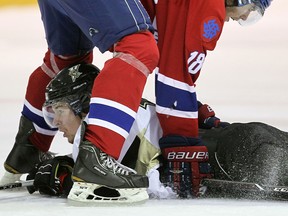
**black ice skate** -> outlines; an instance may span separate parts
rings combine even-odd
[[[23,116],[21,117],[19,125],[19,129],[15,139],[15,143],[5,162],[4,163],[4,167],[6,171],[0,182],[0,185],[11,183],[19,180],[22,174],[29,173],[35,166],[35,165],[44,160],[53,158],[53,154],[47,152],[47,153],[42,152],[35,147],[28,139],[28,138],[35,130],[34,126],[33,126],[32,122]]]
[[[73,201],[104,203],[131,203],[143,201],[148,199],[148,195],[146,190],[148,186],[148,178],[145,176],[137,175],[135,171],[117,162],[116,160],[100,150],[88,141],[84,141],[80,144],[78,157],[74,167],[73,176],[74,184],[67,199],[75,200]]]

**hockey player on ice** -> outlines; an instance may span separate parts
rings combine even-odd
[[[43,107],[43,115],[48,125],[52,128],[58,128],[73,146],[73,161],[87,159],[84,154],[79,156],[79,148],[83,148],[80,144],[88,119],[83,120],[89,109],[90,95],[93,81],[97,77],[99,70],[94,66],[90,64],[78,64],[62,70],[57,75],[48,85],[46,89],[46,100]],[[148,194],[152,197],[159,198],[168,198],[177,197],[178,190],[173,191],[169,186],[164,187],[160,180],[158,169],[161,152],[158,143],[158,141],[162,134],[161,128],[157,118],[154,104],[142,98],[142,100],[137,113],[136,120],[133,125],[121,151],[118,161],[136,170],[139,174],[148,176],[149,180]],[[56,196],[69,194],[68,198],[79,201],[90,202],[97,199],[115,199],[123,200],[124,197],[117,195],[117,190],[109,189],[105,187],[100,187],[96,190],[89,188],[84,189],[76,184],[72,187],[71,172],[74,163],[67,157],[60,156],[40,163],[34,171],[30,173],[28,179],[35,179],[34,184],[35,188],[30,187],[28,192],[33,193],[35,189],[42,193]],[[208,164],[208,158],[200,160],[196,159],[192,161],[197,167],[199,162]],[[201,178],[210,177],[210,172],[206,174],[202,173]],[[196,179],[200,180],[199,172],[193,174]],[[77,173],[72,173],[72,179],[77,178]],[[191,186],[185,189],[187,193],[192,189],[192,183]],[[190,179],[192,173],[186,173],[186,177]],[[218,125],[224,124],[217,117]],[[212,118],[217,118],[209,112],[206,112]],[[199,183],[195,183],[195,189],[199,189]],[[120,170],[123,165],[118,164]],[[79,103],[79,98],[83,99]]]
[[[15,155],[14,153],[17,152],[16,147],[20,147],[21,149],[21,144],[29,144],[30,146],[31,152],[33,152],[33,155],[38,155],[38,153],[45,158],[45,156],[49,156],[49,154],[43,154],[39,149],[35,148],[36,144],[34,142],[38,141],[36,140],[34,135],[38,133],[39,133],[41,137],[41,132],[43,132],[44,131],[40,128],[34,128],[37,124],[36,123],[40,118],[41,120],[41,116],[38,117],[33,120],[32,121],[30,116],[30,118],[25,118],[29,115],[23,116],[19,129],[19,132],[16,138],[16,142],[15,147],[12,151],[13,154],[10,154],[8,160],[6,160],[5,166],[6,170],[9,170],[9,172],[14,173],[21,173],[26,171],[21,170],[21,164],[26,165],[25,163],[22,163],[22,161],[25,161],[25,157],[28,157],[20,154],[16,156]],[[32,113],[37,115],[38,114],[32,111],[37,111],[37,107],[29,106],[26,105],[30,103],[32,106],[35,101],[37,101],[37,105],[40,97],[34,96],[36,97],[31,97],[27,94],[28,98],[27,99],[28,103],[26,104],[25,109],[23,113],[27,113],[26,114],[30,111]],[[49,51],[46,57],[45,56],[46,61],[49,57],[50,60],[54,58],[55,57],[60,57],[58,56],[54,56],[54,54]],[[20,160],[16,164],[20,166],[20,170],[19,167],[15,167],[11,166],[13,164],[8,164],[12,161],[15,161]],[[38,157],[31,157],[37,160],[32,162],[30,168],[33,167],[34,163],[41,160],[38,159]],[[42,69],[41,67],[41,70],[39,69],[41,75]],[[35,98],[34,102],[31,98]],[[246,3],[251,1],[245,1]],[[33,132],[33,137],[31,138],[32,134]],[[36,132],[35,133],[35,129],[38,131]],[[53,67],[54,71],[55,67]],[[40,120],[38,123],[41,122]],[[238,3],[240,2],[239,0]],[[32,144],[31,142],[32,139]]]
[[[6,170],[13,174],[21,174],[31,171],[35,164],[50,157],[49,150],[57,129],[52,129],[46,124],[41,111],[45,98],[45,88],[55,75],[62,69],[75,64],[84,63],[91,63],[93,59],[93,49],[98,48],[101,53],[108,51],[113,52],[113,57],[107,60],[101,70],[101,74],[93,85],[91,110],[97,109],[97,112],[90,112],[89,122],[86,128],[84,146],[79,150],[85,152],[86,156],[91,155],[99,158],[98,163],[106,166],[106,182],[102,179],[95,178],[88,168],[93,168],[90,160],[78,161],[83,164],[77,173],[78,185],[92,186],[100,183],[113,188],[117,188],[119,192],[125,194],[126,202],[136,202],[149,199],[146,191],[148,184],[147,176],[134,174],[123,167],[118,169],[117,161],[123,144],[128,135],[134,121],[148,75],[153,72],[158,63],[159,53],[155,40],[152,33],[154,30],[149,17],[140,1],[130,0],[38,0],[48,48],[42,62],[30,75],[26,91],[24,104],[15,143],[4,164]],[[112,175],[117,171],[119,175]],[[102,157],[105,153],[107,157]],[[111,199],[111,203],[116,201]]]
[[[99,69],[93,65],[89,64],[79,64],[63,69],[48,85],[46,91],[46,100],[43,107],[43,114],[46,122],[52,128],[58,128],[73,146],[73,152],[72,156],[74,161],[79,160],[94,160],[83,155],[79,154],[79,148],[86,148],[80,143],[83,138],[88,119],[84,117],[88,114],[92,86],[94,80],[98,75]],[[159,162],[158,158],[161,153],[158,144],[158,140],[162,132],[157,119],[154,105],[150,102],[143,99],[137,113],[136,119],[124,144],[118,160],[116,170],[123,172],[129,171],[130,173],[145,175],[149,176],[149,185],[148,192],[151,197],[165,198],[174,197],[176,195],[169,187],[165,187],[160,183],[158,170],[159,166]],[[71,171],[74,163],[70,158],[63,156],[58,157],[42,162],[35,171],[31,173],[28,177],[34,179],[34,187],[29,188],[30,193],[37,189],[42,193],[52,195],[66,195],[70,192],[68,198],[78,201],[93,202],[101,200],[102,203],[111,200],[122,202],[126,202],[127,197],[118,193],[117,189],[113,189],[98,185],[92,188],[86,188],[86,190],[74,183],[72,188],[72,179],[78,178],[77,173],[73,172],[71,180]],[[97,167],[103,172],[105,172],[104,167]],[[131,168],[126,167],[121,164],[125,164]],[[100,180],[102,176],[98,174]],[[113,174],[117,175],[117,171]]]
[[[158,170],[160,157],[160,152],[158,140],[162,132],[158,121],[155,117],[155,106],[144,99],[139,108],[136,120],[122,150],[119,161],[135,169],[139,174],[146,174],[149,178],[149,186],[148,190],[150,197],[159,198],[190,197],[197,196],[204,192],[199,183],[202,178],[213,177],[219,179],[279,185],[287,185],[287,165],[281,162],[287,152],[287,134],[267,125],[261,123],[237,124],[230,124],[220,122],[221,127],[210,129],[213,125],[205,124],[199,126],[206,129],[201,130],[202,137],[208,147],[213,172],[203,173],[203,165],[207,164],[204,160],[195,158],[188,160],[184,163],[176,159],[174,163],[183,164],[183,167],[175,165],[174,170],[169,170],[170,177],[179,180],[169,187],[165,187],[160,183]],[[99,73],[93,65],[77,65],[60,72],[48,86],[46,91],[47,95],[43,111],[47,123],[53,127],[58,127],[70,143],[74,142],[73,149],[73,159],[77,159],[79,144],[85,125],[81,120],[87,111],[89,96],[82,106],[83,113],[75,115],[75,107],[70,107],[76,99],[89,94],[91,87],[83,85]],[[68,195],[72,186],[71,173],[73,162],[66,157],[56,157],[56,158],[42,162],[35,171],[29,177],[35,179],[34,184],[35,188],[28,188],[31,193],[37,190],[44,194],[60,196]],[[91,191],[84,191],[78,188],[71,189],[70,196],[82,193],[82,201],[89,197],[115,196],[110,190],[106,191],[102,188],[98,195]],[[83,72],[73,83],[69,73],[77,68]],[[208,112],[209,118],[216,118],[214,113]],[[193,167],[192,171],[187,172],[187,167]],[[64,90],[60,90],[59,86],[65,86]],[[76,90],[74,86],[82,86]],[[208,190],[207,195],[213,195]],[[82,128],[77,127],[82,123]],[[53,168],[48,168],[48,163]],[[213,155],[217,152],[217,158]],[[225,174],[221,169],[226,170]]]

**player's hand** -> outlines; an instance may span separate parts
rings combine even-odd
[[[214,111],[210,106],[206,104],[202,104],[202,103],[198,101],[198,118],[199,128],[204,129],[210,129],[214,127],[215,128],[223,127],[224,128],[231,124],[227,122],[222,122],[219,118],[215,116],[215,112]]]
[[[37,165],[33,171],[28,174],[27,179],[34,179],[33,186],[27,187],[29,193],[33,193],[36,191],[40,191],[38,193],[53,196],[68,196],[71,189],[73,183],[71,177],[72,171],[74,164],[73,159],[67,156],[58,156],[52,159],[44,161]]]
[[[224,128],[231,124],[227,122],[223,122],[218,118],[214,116],[215,117],[210,117],[206,118],[200,128],[205,129],[210,129],[214,127],[217,128],[221,128],[219,127]]]

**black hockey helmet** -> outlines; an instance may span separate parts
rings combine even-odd
[[[58,73],[50,82],[46,87],[45,98],[45,102],[42,109],[46,121],[50,126],[49,122],[53,117],[53,113],[51,108],[53,104],[60,102],[66,103],[73,111],[75,115],[81,115],[81,113],[89,113],[89,106],[91,95],[92,87],[95,79],[101,70],[92,64],[85,64],[81,63],[83,64],[78,64],[65,68]]]

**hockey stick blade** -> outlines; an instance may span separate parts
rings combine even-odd
[[[33,184],[34,180],[29,180],[25,181],[21,181],[13,183],[2,185],[0,185],[0,190],[12,189],[15,188],[24,187],[33,186]]]
[[[263,185],[261,184],[247,182],[231,181],[227,180],[209,179],[203,179],[201,183],[203,186],[207,186],[207,191],[209,194],[209,191],[213,193],[218,192],[220,196],[221,195],[232,197],[246,198],[265,199],[267,199],[288,200],[288,187],[286,186]]]

